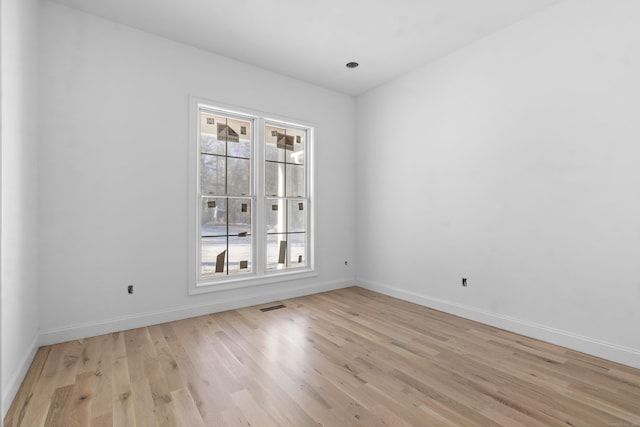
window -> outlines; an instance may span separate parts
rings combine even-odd
[[[200,277],[205,278],[248,273],[252,271],[252,211],[251,207],[254,193],[251,183],[251,163],[252,139],[247,130],[252,128],[253,119],[245,119],[227,114],[222,115],[210,110],[200,109],[200,166],[199,170],[200,226]],[[241,129],[246,130],[243,136]]]
[[[194,134],[191,140],[190,255],[190,292],[195,293],[264,283],[310,275],[313,271],[313,228],[311,154],[313,127],[267,118],[263,115],[223,109],[195,99],[192,103],[196,118],[193,122]]]
[[[267,269],[273,270],[304,266],[307,261],[306,245],[307,223],[307,208],[305,169],[305,146],[307,138],[307,129],[284,127],[268,121],[265,126],[265,194],[267,198],[267,223],[266,227]]]

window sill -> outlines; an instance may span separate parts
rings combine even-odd
[[[266,274],[259,277],[255,276],[231,278],[226,280],[218,280],[210,282],[203,282],[189,287],[189,295],[195,295],[213,292],[225,291],[235,289],[239,289],[270,284],[294,280],[304,279],[317,276],[317,271],[308,268],[294,271],[286,271],[288,272]]]

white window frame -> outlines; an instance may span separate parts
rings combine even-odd
[[[189,121],[188,210],[188,272],[188,291],[190,295],[256,286],[317,276],[316,241],[316,232],[315,223],[316,213],[314,148],[316,136],[316,126],[303,120],[289,118],[192,96],[190,100],[189,113]],[[252,212],[252,272],[215,278],[200,278],[200,195],[199,191],[200,173],[200,137],[199,128],[201,107],[222,114],[227,114],[252,121],[253,144],[251,148],[252,176],[251,188]],[[266,227],[265,162],[265,138],[264,131],[265,123],[308,130],[305,151],[305,177],[308,218],[307,219],[307,261],[304,267],[266,271]]]

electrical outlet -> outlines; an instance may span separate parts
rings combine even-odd
[[[462,278],[462,285],[463,287],[467,287],[467,278]]]
[[[133,294],[134,289],[133,285],[128,285],[127,290],[128,294]]]

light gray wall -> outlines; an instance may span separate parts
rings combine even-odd
[[[357,98],[358,165],[357,194],[357,230],[358,278],[364,286],[640,367],[640,261],[640,122],[637,115],[640,110],[640,2],[619,0],[613,2],[569,0]],[[461,287],[461,277],[468,277],[469,287]]]
[[[0,199],[1,213],[0,240],[1,328],[0,351],[1,366],[0,371],[2,398],[1,405],[3,418],[17,390],[37,348],[38,322],[37,179],[38,174],[37,151],[37,52],[36,48],[38,25],[37,0],[3,0],[0,4],[0,34],[1,141],[1,175]]]
[[[43,342],[51,342],[242,305],[347,285],[356,277],[353,262],[346,267],[343,260],[353,260],[355,247],[355,99],[123,26],[46,1],[41,6],[41,135],[39,192],[41,199],[41,318]],[[187,296],[187,237],[189,94],[317,124],[316,156],[318,173],[317,200],[317,256],[319,276],[310,279],[194,296]],[[135,284],[135,294],[127,295],[126,284]]]

